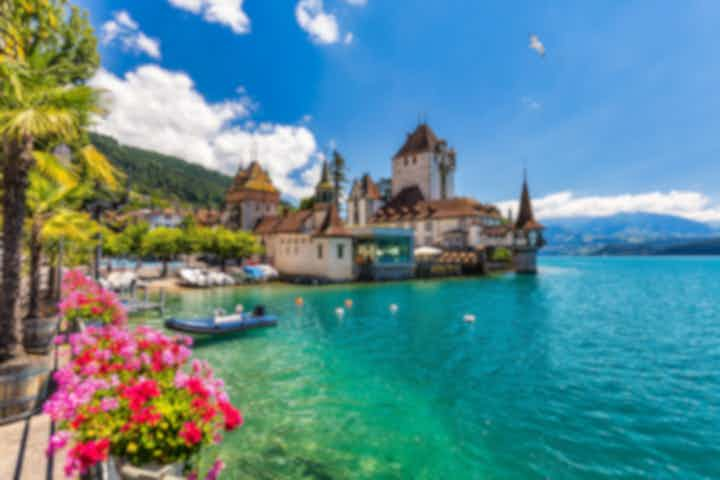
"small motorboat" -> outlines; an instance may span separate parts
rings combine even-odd
[[[241,312],[230,315],[219,315],[217,312],[214,316],[203,318],[186,319],[170,318],[165,320],[164,324],[166,328],[188,334],[207,334],[211,335],[227,333],[235,333],[254,329],[277,326],[278,321],[275,316],[266,314],[265,309],[261,307],[256,307],[252,313],[245,313]]]

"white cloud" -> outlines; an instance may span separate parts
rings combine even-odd
[[[228,26],[235,34],[244,34],[250,31],[251,21],[243,9],[243,4],[244,0],[168,0],[171,5],[198,15],[202,15],[205,20],[212,23],[216,23]]]
[[[679,216],[702,222],[715,222],[720,221],[720,205],[713,203],[710,198],[701,193],[692,191],[673,190],[668,192],[652,192],[636,194],[625,194],[613,196],[577,196],[570,191],[564,191],[533,199],[533,206],[536,216],[541,219],[589,216],[607,216],[619,213],[644,212]],[[518,208],[518,200],[499,202],[498,207],[504,212],[511,207],[516,213]]]
[[[344,38],[344,43],[347,45],[351,44],[354,40],[354,36],[352,32],[347,32]]]
[[[113,13],[113,19],[104,23],[101,28],[102,38],[102,42],[107,45],[114,43],[115,41],[119,42],[124,49],[128,51],[144,53],[157,60],[161,57],[160,48],[160,42],[156,39],[151,38],[141,31],[137,22],[133,20],[129,13],[124,10],[120,10]]]
[[[191,162],[232,175],[240,165],[248,165],[252,153],[256,148],[258,161],[268,170],[277,186],[288,196],[300,198],[311,193],[314,186],[309,180],[317,166],[317,142],[312,132],[305,126],[264,123],[257,125],[251,120],[252,100],[245,96],[211,104],[197,91],[191,78],[185,72],[172,72],[155,65],[146,65],[119,77],[101,68],[90,84],[106,92],[109,114],[99,120],[94,130],[114,137],[122,143],[177,156]]]
[[[354,6],[364,6],[367,4],[367,0],[346,0],[347,3]]]
[[[323,44],[330,44],[337,43],[340,38],[339,26],[335,15],[324,12],[323,0],[299,0],[296,6],[295,13],[297,21],[301,28],[310,34],[313,41]]]

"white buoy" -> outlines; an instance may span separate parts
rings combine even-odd
[[[467,323],[474,323],[476,320],[476,316],[473,314],[466,314],[463,316],[463,320]]]
[[[395,312],[396,314],[398,310],[398,306],[395,304],[391,304],[389,307],[390,312],[394,314]]]
[[[336,308],[335,312],[338,317],[343,317],[345,313],[345,310],[341,307],[337,307],[339,308]]]
[[[235,312],[238,314],[242,314],[244,310],[244,306],[242,304],[238,304],[237,306],[236,304]]]

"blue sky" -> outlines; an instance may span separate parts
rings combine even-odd
[[[673,213],[702,220],[719,221],[720,133],[719,59],[720,4],[713,1],[660,1],[608,2],[548,1],[509,2],[402,0],[82,0],[102,38],[103,69],[94,83],[114,94],[111,115],[97,127],[124,142],[163,151],[230,173],[256,153],[290,197],[305,195],[317,173],[318,158],[332,144],[344,154],[355,176],[369,170],[375,178],[389,175],[390,158],[421,116],[458,151],[457,191],[482,201],[495,202],[517,198],[523,165],[527,165],[540,216],[567,216],[639,210]],[[528,46],[529,33],[537,34],[547,50],[544,59]]]

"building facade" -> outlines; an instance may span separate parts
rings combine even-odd
[[[347,200],[347,223],[351,226],[364,226],[369,224],[372,218],[381,207],[383,202],[381,196],[380,189],[371,178],[369,174],[364,174],[360,179],[354,182]]]
[[[514,238],[513,242],[515,251],[514,260],[516,272],[520,273],[531,274],[537,273],[537,252],[545,243],[543,236],[544,226],[535,220],[532,207],[527,180],[527,175],[524,173],[518,216],[515,223],[513,232]]]
[[[230,228],[246,230],[252,230],[264,216],[277,214],[280,200],[280,194],[273,184],[268,173],[254,160],[247,168],[240,168],[231,187],[226,194],[225,209],[223,213],[223,223]]]
[[[408,134],[405,142],[392,159],[392,195],[396,196],[407,187],[417,187],[426,200],[446,199],[454,197],[454,178],[456,167],[456,153],[454,149],[449,148],[446,141],[438,138],[430,127],[425,123],[421,123],[413,133]]]
[[[392,160],[392,198],[386,202],[378,201],[369,202],[375,197],[368,194],[366,185],[374,185],[369,177],[355,182],[348,200],[347,208],[349,225],[372,225],[385,227],[410,229],[413,233],[414,244],[419,247],[430,246],[446,249],[480,248],[512,245],[513,240],[512,229],[495,206],[483,204],[473,199],[455,196],[456,151],[448,147],[447,142],[436,135],[429,125],[422,122],[407,138]]]

